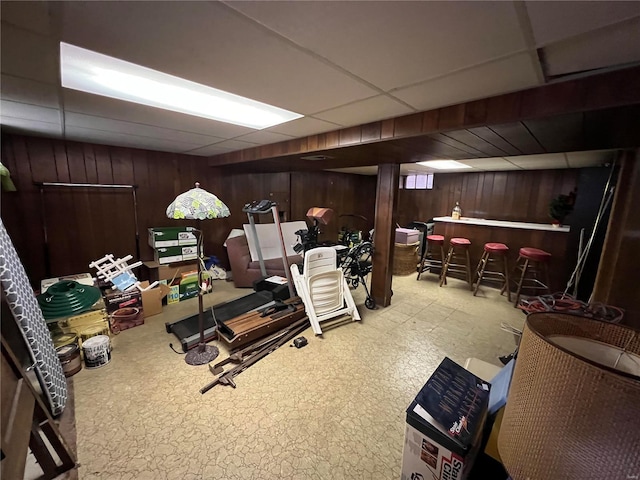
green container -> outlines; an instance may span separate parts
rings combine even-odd
[[[195,297],[197,296],[198,292],[198,275],[189,275],[180,281],[179,287],[180,301]]]

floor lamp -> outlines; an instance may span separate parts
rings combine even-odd
[[[187,353],[184,360],[190,365],[201,365],[209,363],[218,356],[219,351],[216,347],[207,345],[204,340],[204,324],[203,301],[202,297],[206,290],[206,285],[203,281],[202,270],[202,251],[203,245],[202,232],[200,224],[202,220],[209,219],[228,217],[230,212],[227,206],[213,194],[201,188],[199,183],[195,183],[195,188],[179,195],[167,208],[166,213],[168,218],[175,219],[191,219],[197,221],[197,248],[198,262],[197,266],[198,286],[198,312],[200,340],[198,346]]]

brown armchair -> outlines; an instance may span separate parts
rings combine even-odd
[[[258,261],[252,261],[246,235],[226,239],[227,253],[232,273],[232,277],[235,287],[242,288],[253,287],[253,282],[263,277],[260,269],[260,265]],[[267,276],[277,275],[285,277],[284,265],[281,258],[264,260]],[[287,261],[289,265],[303,262],[302,256],[297,255],[287,257]]]

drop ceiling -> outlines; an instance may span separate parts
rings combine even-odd
[[[1,124],[4,131],[104,144],[183,153],[205,157],[281,141],[542,85],[561,76],[640,62],[640,2],[398,2],[394,1],[304,2],[97,2],[1,2]],[[303,114],[301,119],[260,131],[64,89],[59,84],[59,45],[62,41]],[[526,168],[527,160],[499,156],[477,159],[474,169]],[[577,153],[554,157],[558,165],[571,165]]]

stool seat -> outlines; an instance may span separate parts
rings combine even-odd
[[[540,249],[535,248],[531,247],[522,247],[519,251],[519,256],[525,258],[535,261],[540,262],[545,262],[549,260],[553,256],[549,253]]]
[[[450,243],[451,245],[460,246],[467,246],[471,245],[471,241],[469,239],[465,238],[461,238],[455,237],[456,238],[451,238]]]
[[[491,243],[485,243],[484,247],[484,251],[486,252],[500,254],[505,254],[509,249],[505,244],[501,243],[493,243],[489,242]]]
[[[444,239],[446,238],[442,235],[439,235],[435,234],[433,235],[428,235],[427,238],[428,242],[431,242],[435,244],[444,244]]]

